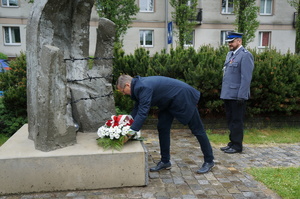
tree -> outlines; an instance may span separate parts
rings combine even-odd
[[[27,104],[26,89],[26,57],[24,52],[21,52],[20,56],[17,57],[9,62],[10,70],[4,73],[0,73],[0,90],[4,90],[4,95],[3,102],[6,108],[10,110],[18,115],[27,115],[27,111],[26,108]]]
[[[172,12],[172,17],[175,22],[177,27],[178,27],[178,32],[175,32],[178,34],[179,42],[180,47],[183,47],[186,41],[190,41],[191,40],[193,28],[196,24],[195,19],[196,19],[197,11],[196,6],[197,8],[197,0],[170,0],[170,4],[175,10],[176,11]]]
[[[243,45],[245,46],[253,40],[255,36],[255,33],[259,25],[259,21],[257,19],[257,12],[259,11],[259,7],[255,6],[255,4],[256,0],[234,0],[234,12],[233,12],[236,16],[235,23],[234,23],[236,27],[236,31],[244,34],[243,37]]]
[[[96,0],[95,3],[99,17],[103,17],[108,19],[114,22],[116,26],[116,42],[118,42],[122,43],[122,37],[126,32],[129,27],[129,25],[134,18],[130,17],[136,14],[139,10],[138,6],[135,4],[135,0]]]
[[[8,57],[8,56],[0,52],[0,59],[6,59],[7,61]]]
[[[0,90],[4,91],[4,97],[1,97],[0,102],[0,134],[2,133],[10,136],[18,130],[23,124],[27,122],[27,107],[26,84],[26,56],[24,52],[21,52],[20,56],[16,57],[16,59],[10,61],[9,65],[11,69],[4,73],[0,73]]]
[[[292,7],[293,6],[296,9],[297,13],[295,23],[296,32],[295,49],[295,53],[300,54],[300,0],[288,0],[288,1]]]

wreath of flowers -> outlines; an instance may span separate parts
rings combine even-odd
[[[117,116],[113,115],[110,120],[109,120],[102,126],[98,129],[97,134],[99,137],[97,140],[98,145],[102,147],[105,150],[112,148],[110,149],[115,149],[120,151],[123,147],[124,143],[127,142],[128,137],[126,135],[129,131],[130,127],[132,124],[134,120],[133,119],[130,115],[121,115]],[[139,131],[130,139],[134,139],[139,140],[140,138],[140,133]]]

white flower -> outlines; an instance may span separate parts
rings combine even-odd
[[[110,139],[114,139],[114,134],[112,133],[109,135]]]
[[[116,128],[115,134],[121,135],[122,133],[122,131],[119,127],[117,130]]]
[[[122,129],[122,135],[126,135],[127,134],[129,129],[130,129],[130,126],[124,126]]]
[[[124,115],[121,118],[118,126],[108,126],[104,125],[99,128],[97,132],[97,134],[100,138],[119,139],[121,138],[119,137],[126,135],[131,127],[127,124],[129,124],[129,120],[133,118],[129,115],[128,116]],[[133,140],[134,139],[138,139],[141,135],[139,130],[134,136]],[[112,120],[114,117],[115,116],[112,116]]]
[[[101,138],[105,137],[105,134],[106,128],[103,126],[99,128],[97,132],[98,136]]]
[[[120,138],[120,134],[119,133],[115,133],[114,136],[117,140],[118,139]]]

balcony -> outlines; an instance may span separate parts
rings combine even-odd
[[[197,14],[195,19],[190,19],[189,21],[195,22],[197,26],[198,25],[201,25],[202,23],[202,8],[198,8]]]

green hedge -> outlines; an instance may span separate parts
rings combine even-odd
[[[8,57],[8,56],[0,52],[0,59],[6,59],[7,61]]]
[[[184,49],[178,48],[170,50],[168,54],[164,50],[151,56],[148,51],[143,48],[136,49],[134,53],[129,55],[125,55],[124,51],[119,48],[115,49],[114,70],[115,79],[121,74],[138,75],[143,76],[160,75],[175,78],[184,81],[197,89],[201,92],[201,99],[199,103],[199,109],[202,115],[210,115],[217,116],[224,113],[223,101],[219,99],[222,80],[222,70],[226,55],[229,50],[227,46],[222,46],[218,48],[214,48],[208,45],[200,47],[197,51],[193,48]],[[283,114],[288,115],[300,113],[300,56],[289,53],[285,54],[280,53],[274,49],[267,50],[263,52],[259,52],[249,49],[253,55],[255,60],[255,66],[251,88],[251,98],[248,102],[248,108],[247,113],[251,115],[276,114]],[[132,104],[127,96],[122,97],[119,93],[115,92],[116,106],[123,110],[130,111]]]
[[[203,116],[208,115],[212,115],[216,117],[224,115],[223,101],[219,99],[222,80],[222,70],[224,61],[228,50],[228,46],[222,46],[218,48],[214,48],[210,46],[203,46],[197,50],[192,48],[184,49],[179,48],[173,49],[168,54],[164,50],[151,56],[149,52],[143,48],[137,48],[133,54],[128,55],[120,48],[115,48],[114,57],[114,83],[119,74],[124,74],[145,76],[160,75],[175,78],[184,81],[197,89],[201,92],[201,99],[199,103],[199,110]],[[251,98],[248,102],[248,115],[270,115],[274,114],[295,115],[300,113],[300,56],[289,53],[285,54],[280,53],[274,49],[270,49],[263,52],[259,52],[255,50],[251,50],[255,60],[255,66],[251,88]],[[27,122],[26,99],[26,55],[23,53],[14,60],[9,63],[12,69],[10,72],[0,74],[0,90],[5,91],[4,97],[0,99],[0,133],[4,134],[11,135],[22,125]],[[120,92],[114,91],[117,112],[122,114],[130,112],[134,102],[128,96],[123,96]],[[156,111],[155,107],[152,111],[154,115]]]
[[[4,97],[0,97],[0,133],[10,136],[14,134],[21,126],[27,122],[27,107],[26,84],[26,58],[25,53],[21,52],[20,56],[16,57],[16,59],[10,61],[10,65],[11,69],[7,72],[3,73],[0,73],[0,90],[4,91]]]
[[[273,49],[265,52],[259,53],[252,51],[255,59],[255,68],[252,82],[251,87],[252,97],[250,101],[251,113],[255,114],[266,113],[268,114],[273,113],[283,113],[289,115],[295,113],[299,113],[300,109],[300,56],[289,53],[283,55]]]

